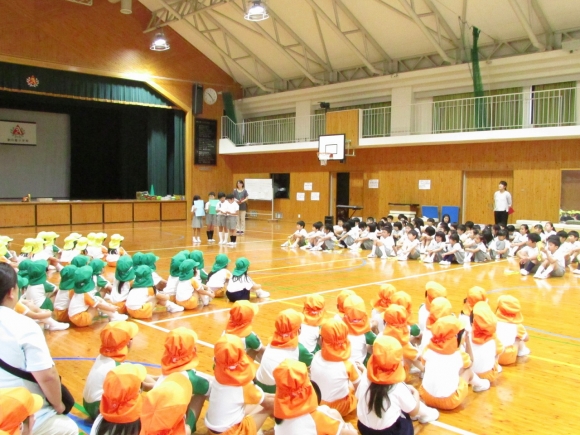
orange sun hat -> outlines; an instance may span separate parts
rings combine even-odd
[[[344,304],[345,300],[350,296],[355,295],[357,294],[352,290],[348,289],[344,290],[343,290],[338,294],[337,299],[337,308],[339,312],[340,313],[344,314]]]
[[[147,394],[144,401],[141,417],[141,428],[140,435],[185,435],[186,433],[184,416],[186,415],[193,392],[191,382],[184,376],[180,373],[173,373],[168,376],[156,387]]]
[[[392,297],[397,291],[395,287],[391,284],[383,284],[380,288],[378,294],[378,298],[372,301],[373,308],[377,310],[379,313],[383,313],[388,306],[392,303]]]
[[[481,345],[495,338],[495,336],[497,325],[497,317],[486,302],[477,302],[473,309],[473,323],[472,342]]]
[[[408,314],[408,322],[410,326],[412,323],[411,319],[412,313],[412,301],[411,297],[407,292],[403,291],[398,291],[391,297],[391,303],[400,305],[404,307]]]
[[[433,335],[429,344],[428,343],[428,348],[438,353],[446,355],[450,355],[454,353],[458,350],[457,336],[460,330],[463,329],[461,322],[454,315],[448,315],[437,320],[431,327],[431,331]]]
[[[363,335],[371,330],[369,317],[363,299],[357,295],[352,295],[345,300],[344,305],[344,315],[343,319],[350,335]]]
[[[245,300],[240,300],[235,302],[233,306],[230,310],[228,322],[224,331],[229,334],[235,335],[241,338],[244,338],[248,336],[252,333],[252,322],[259,309],[258,305]]]
[[[373,345],[373,352],[367,364],[367,377],[372,383],[384,385],[391,385],[405,381],[406,375],[402,361],[403,359],[403,350],[400,343],[394,338],[389,336],[382,335],[377,337]]]
[[[323,296],[319,294],[312,295],[307,295],[304,304],[303,312],[304,316],[304,320],[307,325],[314,326],[320,326],[324,320],[325,308],[325,300]]]
[[[293,348],[298,346],[298,338],[300,327],[304,320],[304,315],[292,309],[287,309],[280,312],[276,318],[274,335],[270,344],[274,347],[281,348]]]
[[[496,315],[499,321],[516,324],[522,323],[524,319],[521,312],[521,308],[520,303],[518,299],[510,295],[503,295],[498,298],[497,304]]]
[[[289,419],[312,413],[318,408],[318,400],[308,374],[308,369],[303,362],[286,359],[273,371],[273,375],[276,385],[276,390],[274,402],[274,417],[282,419]]]
[[[43,404],[43,398],[39,395],[30,393],[25,387],[16,387],[14,388],[6,388],[0,389],[0,430],[12,435],[20,434],[20,425],[30,416],[34,414],[42,408]]]
[[[123,362],[126,358],[129,351],[128,344],[137,334],[139,330],[138,326],[136,323],[124,321],[109,322],[101,331],[100,335],[101,341],[100,354],[113,359],[118,362]]]
[[[141,386],[147,374],[145,367],[139,364],[132,364],[124,363],[114,368],[106,375],[103,387],[103,395],[100,404],[100,413],[106,421],[113,423],[123,424],[135,422],[140,418],[142,407]]]
[[[384,311],[383,317],[386,323],[383,334],[397,339],[402,346],[409,342],[410,334],[408,324],[408,314],[403,306],[396,304],[392,304]]]
[[[348,330],[346,325],[342,320],[330,319],[322,324],[320,334],[322,338],[321,349],[321,355],[325,360],[335,362],[348,360],[351,355],[351,344],[348,338]]]
[[[452,306],[448,299],[444,297],[438,297],[433,299],[431,303],[431,307],[429,313],[430,314],[426,322],[426,327],[431,330],[431,327],[439,318],[453,314],[452,313]]]
[[[197,348],[196,350],[197,335],[193,330],[182,327],[180,327],[171,331],[167,336],[165,340],[164,351],[161,362],[161,366],[163,375],[168,375],[172,373],[189,370],[197,367],[198,363]]]
[[[447,297],[447,291],[445,287],[438,283],[434,281],[428,281],[425,287],[426,291],[425,305],[428,311],[430,310],[431,302],[437,297]]]
[[[214,373],[216,379],[221,385],[236,386],[242,386],[252,382],[255,376],[257,368],[253,361],[247,355],[243,344],[241,338],[230,334],[223,334],[215,344],[214,349],[214,358],[215,362]]]
[[[479,302],[487,300],[487,296],[486,292],[483,288],[478,286],[474,286],[468,290],[468,293],[463,306],[462,313],[469,316],[472,311],[474,306]]]

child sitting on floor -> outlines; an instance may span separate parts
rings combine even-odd
[[[324,319],[325,309],[325,301],[323,296],[319,294],[315,294],[311,295],[307,295],[304,304],[303,313],[304,319],[299,336],[299,342],[312,354],[316,353],[320,348],[319,344],[320,330],[321,325]]]
[[[500,368],[498,362],[499,357],[502,353],[504,348],[501,342],[497,337],[496,333],[497,325],[497,318],[493,313],[487,302],[477,302],[474,307],[472,313],[473,322],[472,327],[473,332],[470,335],[472,343],[473,362],[472,371],[481,378],[489,380],[491,383],[495,381],[499,373]]]
[[[227,287],[226,296],[230,302],[234,302],[238,300],[249,300],[251,291],[255,292],[257,298],[268,298],[271,294],[263,290],[261,285],[254,282],[247,274],[250,264],[249,260],[245,257],[241,257],[236,260],[235,268],[232,273],[232,277],[229,281]]]
[[[363,299],[355,294],[347,298],[344,303],[344,315],[343,320],[348,328],[348,338],[351,344],[351,355],[350,360],[356,363],[366,364],[367,359],[370,355],[370,348],[377,336],[371,330],[369,316],[366,310],[365,304]]]
[[[252,323],[255,316],[259,310],[259,305],[243,300],[235,302],[229,312],[229,316],[224,333],[238,336],[244,343],[246,352],[253,360],[260,361],[265,349],[259,337],[253,332]]]
[[[303,246],[306,242],[306,238],[308,234],[304,227],[305,227],[305,221],[299,220],[296,224],[296,231],[292,235],[287,238],[289,239],[280,246],[294,248]]]
[[[520,303],[518,299],[510,295],[503,295],[498,298],[497,304],[496,315],[498,320],[496,330],[497,336],[504,347],[504,351],[499,358],[499,364],[504,365],[510,365],[515,363],[518,357],[529,355],[531,353],[530,349],[526,346],[525,342],[529,340],[529,336],[523,324],[523,316],[521,312]]]
[[[383,316],[385,311],[392,302],[391,298],[396,292],[396,288],[391,284],[382,284],[379,290],[378,296],[379,297],[372,302],[373,306],[371,313],[371,329],[377,333],[382,333],[385,327],[385,324]]]
[[[177,288],[175,298],[176,304],[187,310],[192,310],[197,308],[200,303],[204,306],[208,305],[214,296],[213,292],[207,290],[199,280],[195,278],[195,271],[199,264],[193,260],[187,259],[180,264],[180,279]]]
[[[207,287],[209,291],[212,291],[217,298],[223,298],[225,295],[228,283],[232,277],[232,273],[227,268],[230,261],[226,254],[218,254],[215,259],[215,261],[211,271],[208,276]]]

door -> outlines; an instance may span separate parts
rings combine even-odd
[[[499,181],[506,181],[508,185],[508,191],[513,191],[513,171],[468,171],[464,173],[463,217],[463,222],[470,220],[477,224],[485,224],[494,223],[493,205],[494,205],[493,195],[498,189]]]

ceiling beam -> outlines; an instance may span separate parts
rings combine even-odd
[[[508,0],[514,12],[528,36],[534,47],[541,51],[545,51],[546,49],[545,45],[540,42],[534,32],[529,22],[525,16],[519,5],[516,0]]]
[[[157,0],[162,4],[163,8],[153,11],[152,12],[152,17],[144,33],[147,33],[177,22],[200,13],[228,3],[232,0],[183,0],[169,4],[164,0]]]
[[[315,11],[322,19],[335,33],[338,37],[366,66],[374,74],[381,75],[384,73],[375,67],[366,57],[363,53],[358,50],[358,49],[342,31],[322,9],[312,0],[305,0]]]
[[[549,48],[553,48],[554,44],[554,33],[547,19],[547,18],[539,4],[538,0],[531,0],[531,5],[541,24],[546,34],[546,42]]]
[[[432,44],[435,48],[444,61],[451,64],[456,64],[456,61],[448,56],[444,49],[441,46],[435,39],[429,30],[425,25],[420,18],[415,12],[412,7],[408,4],[406,0],[399,0],[400,3],[405,9],[408,14],[413,20]]]
[[[435,15],[438,21],[445,31],[450,38],[453,44],[456,48],[460,48],[461,44],[459,38],[457,37],[452,29],[440,12],[432,0],[423,0],[427,6]]]

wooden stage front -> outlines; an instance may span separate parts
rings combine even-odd
[[[520,276],[515,261],[497,261],[481,264],[444,266],[424,264],[416,261],[400,262],[366,258],[367,252],[337,251],[330,253],[283,249],[279,246],[294,229],[294,224],[248,221],[246,235],[238,238],[237,248],[228,248],[204,243],[198,248],[205,253],[205,270],[210,270],[217,253],[227,253],[231,260],[230,271],[237,257],[245,256],[251,261],[250,276],[272,294],[271,298],[260,302],[260,310],[253,327],[264,343],[270,340],[276,313],[287,308],[301,309],[305,294],[320,293],[327,299],[327,317],[335,315],[336,296],[341,289],[352,288],[365,300],[369,311],[380,284],[388,282],[412,295],[414,316],[424,298],[425,282],[435,280],[447,287],[455,314],[460,312],[467,290],[474,285],[483,286],[489,293],[490,304],[494,310],[499,295],[509,294],[520,298],[526,326],[531,337],[528,345],[532,352],[529,357],[519,358],[517,366],[505,367],[496,385],[484,393],[469,393],[464,406],[451,412],[442,412],[439,421],[426,425],[416,424],[416,433],[427,434],[580,434],[576,396],[580,382],[580,334],[577,317],[580,304],[579,276],[567,273],[565,277],[542,281]],[[200,310],[171,314],[156,312],[151,321],[139,322],[140,333],[134,341],[128,360],[147,364],[151,373],[158,374],[165,334],[178,326],[191,327],[201,339],[197,348],[200,359],[199,370],[212,374],[212,345],[222,333],[227,320],[230,305],[225,299],[216,299],[210,306]],[[157,270],[163,276],[168,276],[170,258],[182,249],[194,249],[191,244],[191,229],[186,221],[119,224],[77,225],[57,229],[61,236],[57,244],[72,230],[85,234],[93,230],[122,234],[125,238],[124,247],[131,252],[153,252],[160,257]],[[82,403],[83,384],[99,349],[99,331],[105,325],[104,320],[88,328],[46,333],[52,354],[65,383],[69,386],[78,402]],[[18,250],[24,238],[34,236],[39,228],[11,228],[0,231],[14,238],[13,249]],[[201,419],[197,433],[207,433]],[[421,380],[415,376],[412,383],[417,386]],[[268,419],[266,428],[271,429],[274,423]],[[109,269],[106,273],[111,280],[114,272]]]

